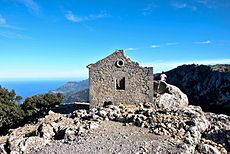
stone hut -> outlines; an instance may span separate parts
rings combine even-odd
[[[153,103],[153,67],[141,67],[138,63],[133,61],[129,58],[125,56],[123,50],[118,50],[113,53],[105,58],[93,64],[88,65],[87,68],[89,68],[89,83],[90,87],[89,90],[89,94],[90,108],[95,107],[102,106],[110,104],[116,105],[123,104],[137,105],[141,103]]]

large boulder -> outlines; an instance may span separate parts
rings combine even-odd
[[[39,136],[23,137],[22,136],[18,138],[9,138],[8,143],[9,143],[8,147],[11,153],[18,154],[26,152],[29,149],[34,149],[42,147],[49,143],[49,141],[43,138],[37,137]]]
[[[159,85],[158,90],[160,93],[155,101],[157,107],[162,108],[169,109],[174,107],[183,106],[187,106],[189,102],[187,97],[178,87],[165,83],[167,82],[159,81]]]

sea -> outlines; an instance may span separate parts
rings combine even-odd
[[[0,85],[3,87],[8,89],[9,90],[15,89],[16,95],[24,97],[23,98],[24,101],[27,97],[39,94],[42,94],[47,93],[51,90],[55,90],[66,83],[67,82],[69,82],[66,80],[60,80],[56,81],[0,81]]]

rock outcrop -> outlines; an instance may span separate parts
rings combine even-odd
[[[206,131],[203,135],[205,139],[213,141],[218,144],[223,145],[230,153],[230,116],[224,115],[222,114],[206,113],[205,114],[207,118],[210,122],[211,123],[211,127],[208,129]]]
[[[43,118],[39,119],[37,123],[35,124],[28,124],[22,127],[12,130],[12,132],[8,135],[10,136],[5,137],[5,141],[1,141],[6,145],[4,145],[5,151],[9,151],[12,153],[24,153],[29,150],[31,149],[35,149],[46,145],[50,143],[51,141],[58,140],[70,141],[75,140],[86,131],[86,130],[94,127],[95,128],[97,124],[96,124],[92,121],[84,120],[78,117],[72,118],[71,118],[67,115],[56,113],[52,111],[49,111],[48,115],[47,115]],[[86,113],[86,109],[84,112]]]
[[[192,64],[194,65],[183,65],[169,71],[165,73],[168,77],[167,82],[176,86],[180,88],[188,97],[190,104],[195,105],[201,106],[204,111],[208,111],[210,112],[228,114],[229,116],[230,104],[230,65],[215,65],[211,66],[203,65],[198,65]],[[158,75],[155,76],[158,78]]]
[[[176,107],[183,106],[187,106],[189,104],[187,96],[182,92],[181,91],[180,89],[175,86],[165,83],[167,82],[159,81],[155,81],[155,88],[154,90],[156,94],[156,98],[155,102],[158,108],[170,109]]]

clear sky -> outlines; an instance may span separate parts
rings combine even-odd
[[[192,63],[203,64],[230,63],[230,0],[67,0],[0,0],[0,80],[7,80],[22,79],[26,80],[33,79],[72,79],[87,78],[88,74],[87,65],[103,58],[118,49],[125,49],[127,56],[145,66],[153,66],[156,73],[173,68],[181,64],[187,64]]]

